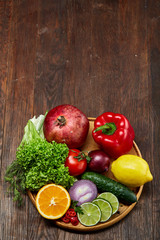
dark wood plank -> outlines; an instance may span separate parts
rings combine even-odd
[[[37,32],[38,36],[37,47],[36,71],[35,86],[35,112],[39,114],[43,113],[47,110],[50,109],[56,105],[61,104],[62,100],[63,79],[65,72],[65,50],[67,41],[65,29],[65,24],[66,17],[65,13],[66,9],[66,1],[44,1],[40,0],[39,2]]]
[[[5,235],[4,234],[7,223],[7,219],[8,219],[8,223],[10,223],[9,215],[10,215],[9,211],[5,212],[4,210],[4,206],[8,207],[7,206],[7,202],[4,201],[4,197],[5,191],[3,191],[5,188],[3,184],[3,178],[5,170],[5,166],[6,166],[3,158],[4,154],[3,155],[4,143],[3,141],[4,137],[5,115],[7,102],[7,94],[8,72],[8,66],[9,68],[8,61],[9,44],[10,28],[10,19],[12,11],[12,5],[11,1],[1,1],[0,4],[0,166],[1,170],[0,179],[0,214],[1,212],[0,224],[1,228],[0,229],[0,239],[3,239]],[[9,233],[5,236],[7,237],[11,233],[7,232]]]
[[[117,85],[115,85],[110,88],[110,84],[117,78],[117,57],[116,59],[118,44],[118,40],[117,35],[118,26],[117,17],[118,6],[116,2],[110,1],[74,1],[67,9],[67,13],[68,45],[68,58],[63,91],[63,98],[66,103],[69,94],[70,98],[70,103],[74,103],[78,107],[84,111],[89,116],[94,117],[106,110],[104,109],[110,110],[109,102],[110,94],[108,89],[112,90]],[[114,71],[110,70],[112,65]],[[103,101],[103,96],[105,96],[105,101]],[[113,25],[110,24],[111,21]],[[67,88],[67,93],[65,93]]]
[[[1,115],[0,122],[0,157],[2,153],[2,147],[3,131],[4,125],[5,107],[6,100],[7,80],[7,75],[8,63],[7,65],[8,58],[8,54],[9,44],[8,40],[10,32],[10,24],[11,6],[11,2],[0,1],[0,40],[1,38],[0,45],[0,57],[1,55],[0,62],[0,117]],[[2,162],[2,157],[1,160]]]
[[[130,1],[123,0],[117,1],[107,0],[64,0],[60,1],[45,0],[16,0],[8,1],[0,1],[0,39],[1,67],[0,76],[0,111],[1,115],[0,124],[0,143],[1,165],[2,172],[1,177],[1,231],[0,236],[3,240],[18,239],[30,240],[35,239],[95,240],[104,239],[135,240],[139,239],[152,240],[160,238],[159,222],[160,218],[159,212],[159,197],[160,193],[157,188],[159,181],[159,137],[160,99],[159,80],[160,74],[159,70],[160,58],[160,33],[159,29],[160,23],[160,5],[158,0]],[[74,104],[88,116],[95,117],[106,111],[120,112],[129,119],[135,130],[135,140],[140,148],[143,156],[149,164],[154,177],[154,181],[146,184],[139,202],[130,214],[117,224],[103,231],[85,234],[68,232],[55,226],[53,222],[43,219],[38,213],[26,195],[25,204],[20,210],[13,204],[11,196],[6,196],[7,185],[4,181],[5,168],[11,163],[15,156],[16,149],[20,142],[23,135],[23,130],[26,123],[32,116],[41,114],[55,106],[64,103]]]
[[[9,44],[8,71],[7,87],[6,94],[7,102],[5,110],[5,120],[3,140],[2,169],[4,169],[2,176],[2,180],[4,191],[2,197],[1,207],[3,206],[1,213],[3,217],[2,222],[3,226],[2,239],[27,239],[28,211],[28,200],[22,209],[18,209],[13,203],[11,195],[9,199],[6,194],[7,188],[7,184],[4,183],[4,175],[6,167],[14,160],[16,149],[20,142],[23,135],[23,130],[29,118],[33,116],[33,107],[35,63],[35,55],[37,34],[36,30],[37,18],[37,6],[36,8],[37,1],[16,1],[12,1],[10,9],[8,6],[8,11],[11,10],[10,27],[10,37],[8,37]],[[6,25],[6,32],[7,30],[7,23]]]
[[[159,175],[160,163],[159,158],[160,152],[159,145],[160,127],[159,129],[160,107],[160,53],[160,33],[159,29],[160,23],[160,1],[154,1],[154,4],[152,1],[148,1],[148,27],[149,57],[149,61],[150,65],[149,72],[151,83],[151,88],[152,90],[150,98],[151,98],[152,107],[150,113],[150,130],[151,128],[153,133],[152,138],[152,154],[151,159],[152,167],[154,175],[154,182],[152,185],[152,220],[154,224],[153,231],[153,239],[160,239],[159,221],[160,223],[160,209],[159,205],[160,195],[160,189],[157,187],[159,183]]]
[[[151,105],[150,99],[151,93],[148,71],[149,66],[148,57],[148,47],[147,24],[147,10],[145,7],[145,1],[121,1],[119,12],[119,48],[120,80],[121,84],[120,89],[119,100],[120,112],[129,118],[135,131],[135,140],[139,147],[140,147],[143,158],[151,165],[151,158],[152,156],[149,148],[152,144],[152,132],[148,131],[150,124],[150,118],[149,120]],[[142,196],[134,211],[127,217],[126,221],[129,221],[128,227],[125,228],[126,222],[123,223],[122,239],[152,239],[153,223],[151,219],[152,213],[152,193],[151,188],[152,184],[145,184]],[[146,226],[145,231],[141,228],[144,224]],[[145,205],[147,206],[147,211],[143,206]],[[150,219],[150,221],[146,221],[146,219]]]

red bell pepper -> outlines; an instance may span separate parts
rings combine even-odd
[[[131,125],[127,119],[124,115],[110,112],[106,112],[104,113],[98,117],[96,119],[94,123],[94,128],[92,132],[92,136],[95,141],[111,158],[115,159],[124,154],[128,153],[131,149],[133,145],[133,142],[135,135],[134,131]]]

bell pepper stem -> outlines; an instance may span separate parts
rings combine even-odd
[[[113,135],[117,128],[116,127],[115,123],[107,123],[103,125],[101,125],[101,126],[96,128],[94,131],[95,132],[102,130],[102,133],[109,135]]]

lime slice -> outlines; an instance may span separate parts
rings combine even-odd
[[[78,213],[77,215],[80,222],[82,224],[85,226],[93,226],[95,225],[100,221],[101,217],[101,211],[99,207],[95,204],[90,202],[85,202],[87,203],[83,203],[81,206],[83,213],[83,214]]]
[[[104,192],[100,194],[97,198],[102,198],[106,200],[111,204],[112,208],[112,214],[115,214],[118,210],[119,206],[119,202],[116,196],[110,192]]]
[[[94,200],[93,199],[93,203],[94,203],[98,205],[100,209],[102,214],[101,217],[100,222],[106,222],[112,215],[112,209],[111,204],[107,201],[103,199],[99,198],[98,198]]]

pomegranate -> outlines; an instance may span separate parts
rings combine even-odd
[[[81,147],[84,143],[86,139],[88,133],[89,127],[89,121],[85,114],[79,110],[79,109],[72,105],[66,104],[57,106],[56,107],[49,111],[45,118],[43,128],[45,137],[48,142],[55,141],[59,143],[66,143],[69,148],[77,148]]]

